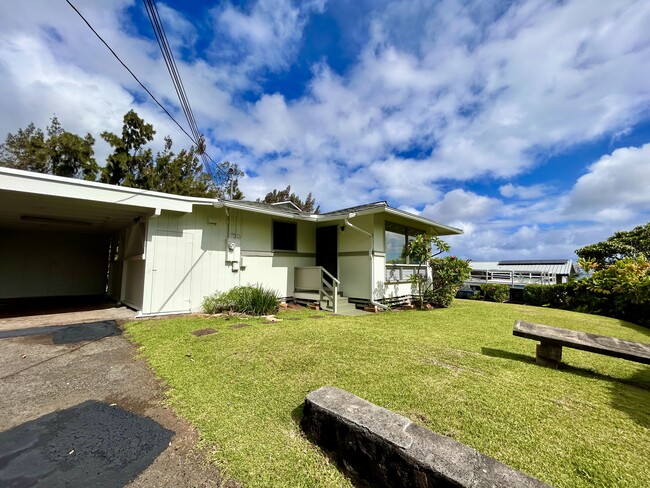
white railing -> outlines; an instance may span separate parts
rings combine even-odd
[[[294,268],[294,290],[298,292],[311,292],[318,293],[319,302],[325,300],[333,307],[333,313],[337,313],[338,305],[338,290],[340,283],[334,276],[322,267],[317,266],[311,267],[298,267]]]
[[[419,269],[418,264],[385,264],[385,281],[388,283],[410,283],[413,275],[419,274],[423,276],[428,276],[428,266],[423,266]]]
[[[556,280],[553,274],[546,272],[524,272],[501,270],[473,270],[469,278],[465,283],[497,283],[515,285],[540,284],[554,284]]]

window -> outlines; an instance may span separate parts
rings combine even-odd
[[[273,250],[286,251],[297,251],[297,224],[292,222],[273,221],[273,230],[272,234],[273,246]]]
[[[416,235],[423,233],[421,231],[387,221],[385,225],[386,262],[392,264],[408,264],[409,262],[408,258],[404,259],[402,256],[402,251],[406,243],[412,241]]]

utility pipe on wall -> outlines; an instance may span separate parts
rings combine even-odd
[[[371,304],[382,309],[387,309],[389,308],[385,305],[375,301],[374,296],[374,287],[375,283],[374,268],[374,261],[373,257],[374,251],[374,239],[373,235],[366,231],[358,227],[353,224],[347,219],[344,220],[346,226],[348,226],[364,234],[370,238],[369,259],[370,257],[371,275],[370,300]]]

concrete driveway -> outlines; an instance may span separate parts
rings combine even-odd
[[[138,487],[238,486],[233,480],[223,484],[216,468],[207,462],[205,453],[196,449],[197,434],[189,425],[164,406],[164,388],[141,359],[137,358],[135,348],[121,333],[119,322],[133,318],[134,312],[122,307],[108,307],[101,310],[90,310],[0,319],[0,457],[0,486],[90,486],[115,487],[127,485]]]

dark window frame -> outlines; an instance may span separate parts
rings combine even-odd
[[[272,241],[271,245],[273,251],[288,252],[297,252],[298,248],[298,243],[297,222],[277,220],[272,220]],[[291,236],[281,235],[285,232],[280,233],[278,227],[282,227],[283,225],[285,229],[293,228],[293,249],[283,245],[287,243]],[[276,245],[283,246],[281,247],[276,247]],[[283,240],[275,240],[279,238]]]

